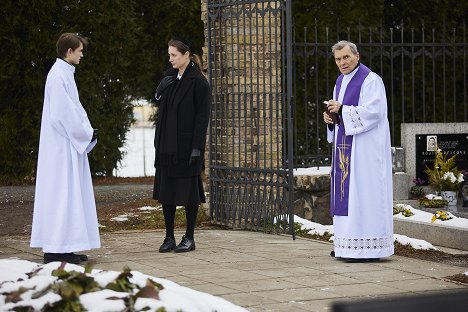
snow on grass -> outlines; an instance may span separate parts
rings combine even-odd
[[[42,295],[33,297],[39,290],[45,290],[50,284],[63,282],[51,273],[61,265],[58,261],[43,265],[28,261],[12,259],[0,259],[0,311],[12,311],[17,307],[32,306],[35,311],[40,311],[45,305],[61,300],[61,296],[55,293],[50,289]],[[244,308],[237,306],[219,297],[187,288],[165,279],[149,276],[137,271],[131,271],[132,276],[129,281],[141,288],[145,286],[148,279],[160,284],[164,287],[159,293],[159,299],[143,298],[138,298],[135,303],[135,310],[155,311],[163,306],[167,312],[174,311],[187,311],[202,312],[207,311],[246,312]],[[124,299],[129,293],[104,289],[80,295],[79,300],[86,310],[91,312],[114,311],[122,311],[126,309]],[[94,269],[88,276],[92,277],[102,287],[113,281],[119,276],[120,272]],[[22,286],[24,291],[16,302],[6,302],[7,294],[12,292],[19,291]],[[63,269],[70,271],[84,272],[84,267],[67,263]],[[37,272],[31,277],[27,274],[32,272]]]
[[[139,208],[138,209],[138,210],[143,211],[151,211],[155,210],[159,211],[162,210],[162,207],[156,207],[148,206],[144,206]]]
[[[322,236],[326,233],[333,234],[333,226],[331,225],[324,225],[304,219],[294,215],[294,222],[297,223],[301,224],[301,229],[304,230],[309,230],[308,234],[313,235],[318,235]]]
[[[417,239],[408,237],[408,236],[398,234],[394,234],[394,240],[402,245],[410,245],[413,249],[424,250],[430,250],[430,249],[434,250],[438,250],[438,249],[428,242],[424,240]]]
[[[119,215],[119,216],[111,218],[110,220],[112,221],[121,222],[128,221],[129,216],[127,215]]]

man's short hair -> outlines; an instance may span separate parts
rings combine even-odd
[[[347,46],[349,46],[353,54],[356,55],[358,54],[358,50],[356,45],[350,41],[342,40],[332,46],[332,52],[334,56],[335,52],[335,51],[340,50]]]
[[[63,33],[59,38],[56,44],[57,50],[57,57],[61,58],[65,58],[68,50],[69,49],[75,50],[80,47],[80,43],[83,44],[83,48],[87,46],[88,42],[86,38],[74,33]]]

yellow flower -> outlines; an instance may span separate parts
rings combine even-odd
[[[451,217],[446,211],[436,211],[433,216],[432,218],[432,222],[433,222],[437,219],[444,221],[452,219],[452,215]]]

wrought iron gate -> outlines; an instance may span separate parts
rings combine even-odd
[[[210,210],[212,222],[235,228],[240,228],[270,232],[294,234],[292,209],[293,197],[292,124],[291,118],[292,96],[292,56],[291,1],[277,0],[271,1],[207,0],[207,21],[208,73],[213,92],[213,103],[209,134],[209,168]]]

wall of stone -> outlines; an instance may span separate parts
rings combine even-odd
[[[328,175],[302,175],[294,176],[294,214],[302,218],[326,225],[332,224],[332,219],[329,214],[330,210],[330,176]]]

